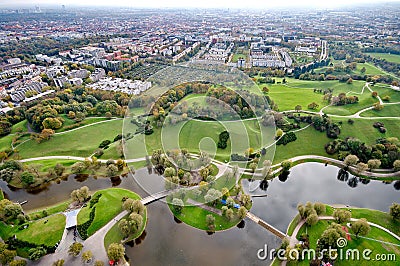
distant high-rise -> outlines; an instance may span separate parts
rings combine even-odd
[[[65,5],[62,5],[62,9],[64,12],[66,8]]]
[[[35,6],[35,12],[37,13],[41,13],[41,8],[39,6]]]

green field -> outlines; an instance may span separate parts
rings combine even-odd
[[[275,133],[274,128],[258,127],[257,120],[252,120],[225,122],[190,120],[191,121],[181,122],[175,125],[165,125],[163,129],[155,128],[153,134],[146,136],[140,135],[128,141],[126,150],[130,158],[138,158],[143,157],[147,154],[151,154],[153,150],[159,149],[172,150],[177,149],[178,147],[186,149],[190,152],[195,153],[199,153],[200,149],[214,155],[220,132],[227,130],[230,134],[230,138],[226,149],[217,149],[217,153],[216,158],[220,160],[229,160],[231,152],[236,153],[243,154],[248,147],[252,147],[257,150],[272,143]],[[146,150],[143,146],[144,142],[146,146]]]
[[[305,155],[319,155],[323,156],[330,157],[325,151],[324,146],[331,140],[327,137],[325,132],[320,132],[316,130],[312,126],[306,129],[295,133],[298,139],[285,145],[276,145],[275,155],[274,158],[273,163],[279,163],[284,160],[289,159],[296,156]],[[265,158],[261,158],[261,163]]]
[[[235,53],[232,57],[232,62],[235,63],[237,62],[239,58],[242,58],[246,59],[247,57],[245,54],[241,53]]]
[[[383,109],[379,111],[375,110],[369,110],[361,113],[360,116],[365,117],[398,117],[398,116],[400,113],[400,102],[399,104],[393,105],[385,105]]]
[[[107,233],[104,238],[104,246],[106,250],[110,244],[113,243],[120,243],[124,240],[120,230],[118,227],[118,223],[116,223]],[[141,236],[145,229],[147,221],[147,211],[146,209],[143,215],[143,223],[140,229],[134,234],[128,237],[124,242],[127,242],[135,239]],[[127,215],[123,217],[123,219],[127,219],[130,215]]]
[[[59,241],[60,241],[63,234],[66,222],[66,217],[62,214],[56,214],[44,218],[39,220],[28,222],[29,227],[25,229],[19,230],[17,225],[13,227],[4,225],[4,223],[0,222],[0,235],[4,240],[16,234],[17,238],[32,243],[39,245],[53,246]]]
[[[353,84],[342,83],[338,81],[310,81],[291,79],[287,79],[287,84],[259,84],[260,88],[266,86],[271,90],[268,94],[276,104],[277,103],[280,111],[294,110],[296,105],[300,105],[303,110],[309,110],[307,107],[310,103],[315,102],[319,104],[318,110],[330,103],[323,101],[323,94],[314,92],[314,89],[333,89],[333,94],[337,95],[340,93],[346,93],[351,92],[347,95],[355,95],[360,98],[360,102],[352,107],[346,104],[345,109],[352,109],[360,110],[373,104],[374,102],[369,91],[365,89],[364,94],[360,95],[359,94],[366,82],[361,81],[353,81]],[[334,113],[337,108],[336,106],[325,109],[329,114],[328,109],[332,108]],[[277,82],[281,82],[283,80],[277,80]],[[354,110],[350,110],[350,114]]]
[[[169,204],[170,209],[176,218],[195,228],[207,231],[208,229],[206,222],[206,216],[210,214],[214,216],[215,220],[215,231],[226,230],[238,224],[240,221],[239,219],[235,219],[231,221],[228,221],[227,218],[214,213],[196,206],[191,206],[187,203],[180,213],[176,213],[173,209],[171,205]]]
[[[32,140],[22,144],[18,147],[20,158],[26,158],[56,155],[65,155],[72,156],[89,157],[98,147],[98,146],[102,141],[107,139],[112,141],[116,135],[121,134],[122,124],[122,120],[112,120],[112,121],[95,125],[70,132],[54,136],[48,141],[43,142],[39,144]]]
[[[102,190],[95,192],[93,196],[94,197],[100,193],[103,195],[99,198],[99,202],[95,205],[96,209],[95,213],[95,217],[93,221],[87,231],[89,236],[93,234],[98,230],[105,225],[121,212],[122,212],[122,197],[128,197],[134,199],[140,199],[140,196],[133,192],[125,189],[115,188],[108,189]],[[89,214],[91,210],[89,203],[87,206],[82,208],[77,217],[78,221],[78,225],[85,223],[89,218]]]
[[[54,204],[45,208],[44,208],[33,210],[28,211],[28,214],[31,219],[36,219],[36,217],[42,217],[43,215],[43,211],[44,211],[48,214],[46,215],[51,215],[59,213],[66,211],[66,210],[70,204],[71,204],[72,200],[68,200],[66,201]]]
[[[400,55],[387,53],[366,53],[372,57],[380,59],[385,59],[386,61],[395,63],[400,64]]]
[[[342,121],[341,131],[340,138],[343,139],[347,137],[355,137],[368,144],[374,144],[377,139],[383,137],[399,137],[400,127],[399,120],[395,119],[352,119],[355,121],[353,125],[348,124],[346,119],[339,119],[333,118],[333,121]],[[377,121],[384,122],[385,127],[388,131],[385,133],[380,133],[377,129],[373,127],[373,123]]]

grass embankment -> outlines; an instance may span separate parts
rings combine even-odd
[[[121,134],[122,128],[122,120],[113,120],[106,123],[102,123],[63,134],[53,136],[49,141],[46,141],[39,144],[34,141],[28,141],[22,144],[18,147],[19,155],[23,158],[39,157],[43,156],[58,155],[88,157],[95,151],[103,140],[113,140],[116,135]]]
[[[185,198],[182,200],[186,203],[181,212],[177,212],[174,208],[172,204],[172,197],[167,197],[168,206],[175,217],[186,224],[198,229],[208,231],[209,229],[206,223],[206,216],[211,214],[215,219],[215,231],[226,230],[233,227],[237,225],[241,220],[237,215],[237,209],[233,209],[235,214],[234,218],[230,220],[226,217],[216,212],[220,212],[223,205],[219,202],[211,208],[215,209],[215,212],[187,202],[188,200],[192,200],[195,202],[204,202],[204,196],[197,197],[191,192],[185,194]],[[236,179],[232,178],[228,178],[227,176],[221,176],[211,187],[215,189],[220,190],[224,187],[230,188],[234,187]],[[230,190],[231,196],[235,196],[232,189]]]
[[[18,239],[29,242],[34,244],[39,245],[53,246],[61,240],[64,230],[66,222],[66,217],[62,214],[55,214],[36,221],[30,221],[24,225],[29,225],[27,228],[19,230],[19,228],[23,228],[23,225],[13,227],[6,225],[2,222],[0,222],[0,235],[3,239],[7,239],[15,235]],[[17,250],[18,254],[22,256],[27,256],[27,250],[21,249],[23,250]]]
[[[147,222],[147,209],[145,209],[143,216],[143,222],[141,228],[135,233],[130,236],[126,239],[124,239],[119,228],[117,223],[108,231],[104,238],[104,246],[106,250],[111,243],[115,243],[128,242],[137,238],[141,236],[145,229]],[[125,216],[124,215],[123,219],[128,219],[129,215],[129,214]]]
[[[366,53],[369,55],[375,58],[382,59],[386,60],[386,61],[395,63],[400,64],[400,55],[387,53]]]
[[[385,105],[383,109],[379,111],[375,110],[369,110],[361,113],[360,116],[365,117],[396,117],[399,113],[400,115],[400,102],[399,104],[387,105]]]
[[[93,198],[101,193],[102,195],[99,200],[97,204],[93,205],[96,207],[94,219],[90,225],[87,230],[88,236],[92,235],[98,230],[105,225],[110,221],[123,210],[122,207],[122,197],[128,197],[134,199],[140,199],[140,196],[133,192],[125,189],[115,188],[111,188],[109,189],[101,190],[94,193]],[[78,225],[82,225],[84,223],[89,220],[89,215],[92,208],[90,208],[90,204],[87,204],[87,206],[82,208],[77,217]]]
[[[44,208],[37,209],[28,211],[28,216],[29,214],[30,219],[34,220],[35,219],[39,219],[44,217],[42,216],[48,216],[66,211],[69,205],[71,204],[72,200],[68,200],[48,206]]]
[[[0,189],[0,200],[3,200],[4,198],[4,194],[1,188]]]

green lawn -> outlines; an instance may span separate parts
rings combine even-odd
[[[348,104],[345,109],[352,108],[360,111],[364,107],[371,106],[374,102],[369,91],[365,91],[363,95],[359,95],[365,83],[364,81],[353,81],[353,84],[342,83],[338,81],[313,81],[299,80],[290,78],[286,78],[287,82],[286,84],[259,84],[260,88],[266,86],[271,90],[268,94],[278,106],[280,111],[294,110],[296,105],[300,105],[304,111],[309,109],[307,107],[310,103],[315,102],[319,104],[318,110],[329,104],[323,101],[323,94],[314,92],[314,89],[333,89],[333,94],[336,95],[343,92],[343,93],[354,92],[347,95],[356,95],[360,98],[360,102],[351,108]],[[324,110],[326,110],[337,107],[330,107]],[[277,82],[281,82],[282,80],[278,78]],[[372,100],[368,101],[369,97]],[[351,113],[354,110],[350,110]]]
[[[31,219],[36,219],[36,217],[42,217],[43,215],[43,211],[47,211],[47,215],[58,214],[56,213],[64,212],[72,202],[71,200],[68,200],[66,201],[54,204],[45,208],[44,208],[33,210],[28,211],[28,214]]]
[[[399,104],[393,105],[385,105],[383,109],[379,111],[375,110],[369,110],[361,113],[360,116],[365,117],[398,117],[398,116],[400,113],[400,102]]]
[[[61,116],[64,120],[63,127],[59,129],[56,130],[57,134],[59,132],[63,132],[69,130],[71,129],[67,129],[64,127],[76,124],[76,121],[67,117],[67,115],[63,114]],[[80,127],[98,122],[105,121],[109,119],[102,117],[88,117],[84,120],[82,121]]]
[[[13,134],[17,132],[26,132],[28,131],[27,126],[27,120],[24,120],[12,126],[12,129],[11,134]]]
[[[207,231],[208,229],[206,222],[206,216],[210,214],[215,217],[215,227],[216,225],[215,231],[226,230],[238,224],[240,221],[239,219],[235,219],[230,221],[225,217],[219,215],[213,212],[194,206],[189,206],[189,204],[185,204],[185,207],[183,208],[181,213],[176,213],[173,208],[171,204],[168,204],[170,209],[176,218],[185,223],[193,227],[203,230]]]
[[[172,150],[178,147],[186,149],[190,152],[197,153],[201,150],[206,151],[210,154],[214,154],[220,133],[226,129],[230,134],[230,138],[226,149],[217,149],[217,160],[229,160],[231,152],[236,153],[243,154],[248,147],[252,147],[257,150],[271,143],[275,134],[274,128],[258,127],[256,120],[225,122],[190,120],[191,121],[181,122],[175,125],[165,125],[163,129],[155,128],[153,134],[145,136],[143,135],[136,136],[132,139],[127,141],[126,149],[125,150],[128,154],[127,158],[136,158],[143,157],[148,154],[151,154],[153,150],[158,149]]]
[[[53,246],[59,241],[60,241],[63,234],[66,222],[66,217],[62,214],[55,214],[39,220],[28,222],[29,227],[25,229],[19,230],[17,225],[13,227],[4,225],[4,223],[0,222],[0,235],[3,239],[7,239],[15,234],[17,238],[25,241],[39,245]]]
[[[1,188],[0,189],[0,200],[3,200],[4,198],[4,194]]]
[[[8,136],[4,136],[0,138],[0,150],[11,149],[11,145],[12,141],[15,136],[11,135],[6,135]]]
[[[387,53],[366,53],[369,55],[375,58],[381,59],[385,59],[386,61],[395,63],[400,64],[400,55]]]
[[[110,221],[117,215],[122,211],[122,198],[126,196],[133,199],[140,199],[140,196],[133,192],[125,189],[115,188],[111,188],[109,189],[101,190],[94,193],[93,197],[100,193],[102,194],[99,201],[96,205],[95,218],[90,226],[87,231],[89,236],[94,233]],[[91,210],[89,203],[87,206],[82,208],[78,215],[78,225],[82,224],[88,220],[89,220],[89,214]]]
[[[120,243],[124,240],[117,223],[107,232],[107,233],[104,238],[104,246],[106,250],[110,244],[113,243]],[[134,234],[128,237],[124,242],[127,242],[135,239],[141,236],[145,229],[147,221],[147,210],[145,210],[145,212],[143,216],[143,223],[140,229]],[[129,214],[123,217],[123,219],[127,219],[129,216]]]
[[[245,54],[241,53],[235,53],[232,57],[232,62],[235,63],[237,62],[239,58],[242,58],[246,59],[247,57]]]
[[[341,131],[340,138],[343,139],[347,137],[355,137],[368,144],[374,144],[377,138],[384,137],[399,137],[400,127],[399,120],[393,119],[352,119],[355,121],[353,125],[348,124],[346,119],[331,118],[334,121],[342,121]],[[377,129],[373,127],[373,123],[377,121],[383,122],[387,131],[386,133],[380,133]]]
[[[66,168],[71,166],[72,165],[78,161],[74,160],[70,160],[54,159],[50,159],[48,160],[43,160],[31,161],[23,163],[25,165],[38,164],[42,166],[40,170],[42,172],[46,172],[51,168],[55,168],[53,167],[57,164],[60,164],[66,167]]]
[[[273,163],[279,163],[284,160],[297,156],[310,154],[311,155],[319,155],[323,156],[330,157],[325,151],[324,146],[331,140],[327,137],[325,132],[320,132],[316,130],[312,126],[306,129],[295,133],[297,137],[296,141],[288,143],[287,145],[276,145],[275,155]],[[260,160],[261,162],[265,159],[261,158]]]
[[[102,141],[107,139],[112,141],[116,135],[120,134],[122,130],[122,120],[114,120],[109,122],[95,125],[70,132],[54,136],[48,141],[43,142],[39,144],[34,141],[28,141],[18,147],[19,153],[22,158],[27,158],[44,156],[55,155],[64,155],[85,157],[89,157],[98,147],[98,146]]]

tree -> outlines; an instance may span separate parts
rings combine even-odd
[[[393,168],[397,171],[400,170],[400,160],[395,160],[393,164]]]
[[[77,257],[79,255],[83,248],[83,244],[82,244],[78,242],[74,242],[74,243],[70,245],[68,252],[71,255]]]
[[[393,203],[390,207],[390,215],[391,215],[393,219],[397,220],[400,219],[400,204],[398,203]]]
[[[92,260],[93,256],[92,252],[89,250],[82,253],[82,262],[84,263],[88,263]]]
[[[13,170],[9,168],[5,168],[5,169],[0,170],[0,177],[3,181],[7,182],[7,183],[11,181],[14,176],[14,170]]]
[[[238,215],[240,219],[244,219],[246,217],[247,213],[247,209],[243,206],[241,206],[238,211]]]
[[[296,104],[295,109],[297,112],[301,110],[302,110],[302,106],[301,105],[297,105]]]
[[[359,158],[355,155],[349,154],[351,155],[347,155],[344,160],[344,163],[348,166],[354,165],[357,164],[358,160],[359,162]]]
[[[172,200],[173,208],[177,213],[181,213],[184,206],[184,204],[182,200],[178,198],[175,198]]]
[[[276,135],[276,138],[280,138],[283,134],[284,133],[282,129],[278,128],[275,135]]]
[[[212,214],[208,214],[206,217],[206,223],[208,227],[210,230],[214,230],[215,228],[215,218]]]
[[[117,165],[116,167],[114,164],[110,164],[112,165],[107,166],[107,176],[112,177],[116,175],[118,171]]]
[[[74,174],[78,174],[83,172],[86,168],[85,164],[82,162],[78,162],[74,163],[71,167],[71,172]]]
[[[381,161],[378,159],[372,159],[368,160],[367,164],[370,170],[379,168],[381,164]]]
[[[363,74],[366,72],[366,68],[364,67],[362,67],[360,71],[361,71],[362,75]]]
[[[370,232],[370,226],[365,218],[362,218],[352,223],[351,226],[352,231],[355,233],[356,237],[360,236],[358,235],[365,236]]]
[[[31,173],[26,171],[21,174],[21,178],[22,182],[26,185],[30,185],[34,183],[35,183],[35,176]]]
[[[86,186],[84,186],[79,189],[73,190],[71,193],[71,199],[76,202],[81,202],[79,203],[86,201],[89,197],[90,192],[88,187]]]
[[[76,112],[70,111],[69,110],[67,117],[70,119],[74,119],[76,114],[74,113]]]
[[[129,215],[130,220],[130,224],[132,228],[132,230],[135,234],[140,229],[143,224],[143,217],[140,215],[136,213],[133,213]]]
[[[225,213],[226,218],[230,221],[232,221],[234,218],[234,214],[233,210],[229,208],[229,209],[226,210]]]
[[[359,174],[367,170],[368,169],[368,165],[364,163],[360,162],[356,165],[357,172],[359,173]]]
[[[253,162],[252,162],[249,166],[252,172],[253,174],[257,168],[257,163]]]
[[[317,214],[315,211],[309,215],[306,219],[306,223],[308,226],[312,226],[316,224],[317,223],[319,219]]]
[[[111,119],[112,117],[112,116],[111,112],[107,112],[106,111],[105,116],[107,119]]]
[[[104,266],[104,262],[102,261],[95,261],[94,266]]]
[[[339,232],[336,229],[328,227],[322,234],[320,238],[319,239],[318,245],[324,247],[336,247],[337,245],[337,241],[341,236]]]
[[[14,260],[9,263],[9,266],[26,266],[27,264],[26,260],[18,259],[20,260]]]
[[[124,238],[127,238],[129,235],[131,231],[131,227],[129,221],[125,219],[121,219],[119,223],[118,224],[118,228],[119,228],[121,233]]]
[[[313,102],[309,104],[308,107],[310,109],[314,110],[318,108],[319,106],[320,105],[315,102]]]
[[[62,164],[58,163],[54,166],[54,170],[57,176],[61,176],[65,170],[65,168]]]
[[[42,125],[44,129],[54,129],[52,130],[58,129],[62,127],[62,123],[59,119],[55,118],[48,117],[43,120]]]
[[[347,211],[349,210],[340,209],[336,209],[333,213],[333,216],[338,223],[340,224],[345,222],[349,222],[351,218],[351,212]]]
[[[9,250],[5,248],[8,246],[6,246],[1,249],[3,249],[0,253],[0,261],[2,265],[6,265],[12,261],[17,254],[15,250]]]
[[[63,266],[65,262],[64,259],[60,259],[58,260],[54,262],[53,261],[53,266]]]
[[[109,259],[113,261],[118,261],[122,258],[124,257],[125,253],[125,249],[123,245],[121,244],[115,243],[111,243],[113,244],[110,244],[107,250],[107,254]]]
[[[306,219],[307,217],[306,209],[305,208],[303,204],[298,204],[297,207],[297,209],[301,218],[302,219]]]
[[[171,177],[176,175],[176,173],[175,168],[171,167],[167,167],[164,171],[164,176],[167,177]]]
[[[352,84],[353,80],[354,79],[350,78],[345,82],[348,84]]]
[[[281,165],[283,171],[288,171],[292,166],[292,162],[288,160],[286,160],[282,162]]]
[[[374,91],[371,93],[371,95],[373,98],[377,98],[378,94],[378,92]]]
[[[40,246],[41,247],[33,248],[29,249],[29,259],[34,261],[38,260],[44,256],[45,256],[47,252],[46,249]]]
[[[76,122],[80,122],[84,120],[85,120],[86,115],[82,112],[76,112],[75,119]]]
[[[249,210],[251,207],[251,201],[252,203],[250,195],[246,194],[241,194],[240,199],[240,200],[242,203],[246,208],[247,209]]]
[[[373,109],[377,111],[379,111],[383,109],[384,107],[385,106],[379,103],[381,102],[377,102],[373,104]]]
[[[315,202],[314,205],[314,210],[316,211],[317,215],[320,215],[325,213],[326,212],[326,208],[325,204],[324,204],[320,202]]]
[[[115,164],[118,168],[119,172],[120,170],[121,172],[126,164],[124,161],[125,160],[119,159],[118,159]]]
[[[222,199],[226,200],[230,195],[229,190],[227,187],[223,187],[221,190],[222,195]]]

